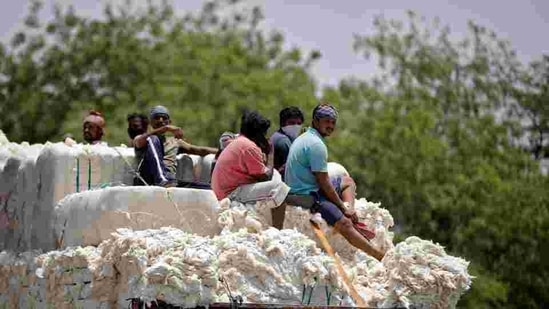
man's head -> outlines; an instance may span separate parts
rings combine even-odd
[[[222,150],[228,146],[236,137],[234,133],[226,131],[220,136],[219,141],[219,149]]]
[[[95,143],[101,140],[103,135],[104,135],[105,121],[101,113],[91,110],[88,115],[84,118],[83,125],[83,137],[85,141],[91,144]]]
[[[321,136],[326,137],[331,135],[335,129],[338,116],[338,112],[332,105],[326,104],[319,104],[314,108],[312,116],[313,117],[312,126],[318,131]]]
[[[133,139],[138,135],[146,133],[149,122],[148,118],[147,116],[143,114],[133,113],[134,114],[129,114],[127,118],[128,123],[128,127],[127,131],[130,138]]]
[[[240,133],[249,139],[253,141],[256,145],[260,147],[264,153],[268,154],[270,150],[270,146],[266,137],[267,132],[270,126],[270,121],[255,111],[246,111],[242,116],[241,120],[241,124]]]
[[[302,112],[299,108],[294,106],[290,106],[285,108],[280,111],[279,115],[280,127],[282,128],[286,126],[295,125],[300,125],[302,124],[304,120],[304,116]]]
[[[154,107],[150,110],[150,123],[153,129],[155,129],[171,124],[171,122],[169,112],[167,108],[163,106],[159,105]]]
[[[301,110],[298,107],[293,106],[287,107],[280,111],[279,116],[280,126],[281,130],[293,140],[298,136],[301,131],[301,126],[304,120],[304,116]]]

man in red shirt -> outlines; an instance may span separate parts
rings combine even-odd
[[[273,227],[282,228],[285,209],[284,201],[289,191],[289,187],[282,182],[280,174],[265,164],[271,148],[266,136],[271,122],[256,112],[246,112],[242,117],[240,135],[225,148],[218,158],[212,176],[212,189],[219,200],[226,198],[244,203],[255,202],[263,200],[272,200],[276,206],[272,211],[273,217]]]

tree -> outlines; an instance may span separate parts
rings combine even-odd
[[[26,29],[16,35],[10,50],[5,49],[1,59],[4,78],[0,85],[3,110],[0,116],[1,129],[14,141],[43,142],[48,139],[59,139],[66,131],[80,137],[82,113],[89,109],[98,109],[106,114],[108,142],[115,143],[126,142],[125,114],[135,111],[147,112],[152,105],[163,104],[172,110],[174,123],[183,126],[188,139],[194,142],[214,145],[220,133],[228,129],[237,130],[237,121],[244,107],[257,109],[268,115],[276,115],[282,106],[299,103],[309,107],[315,103],[315,84],[308,72],[308,68],[319,56],[318,51],[304,56],[299,49],[283,50],[283,37],[280,33],[264,34],[256,29],[263,16],[257,7],[227,15],[220,14],[238,5],[238,1],[210,1],[198,15],[176,16],[171,6],[165,2],[160,5],[149,4],[143,8],[126,5],[117,9],[107,3],[103,19],[92,19],[79,16],[72,7],[56,6],[54,18],[42,26],[37,16],[41,6],[37,1],[31,6]]]
[[[495,34],[470,22],[470,35],[462,41],[449,40],[449,29],[422,24],[414,13],[410,13],[410,22],[406,28],[400,21],[378,19],[375,23],[376,33],[367,37],[356,37],[356,50],[367,55],[373,54],[379,59],[380,75],[372,81],[344,80],[335,88],[325,90],[323,95],[326,100],[334,102],[342,110],[338,137],[331,141],[330,154],[349,168],[359,187],[359,195],[382,203],[395,217],[399,236],[415,235],[440,242],[452,253],[464,256],[472,261],[472,272],[479,277],[473,283],[473,290],[462,299],[462,305],[470,307],[536,307],[549,302],[548,285],[544,279],[549,271],[543,244],[548,240],[547,227],[549,223],[547,177],[540,176],[538,163],[522,147],[519,138],[524,135],[533,136],[528,128],[524,129],[516,117],[530,106],[542,120],[542,100],[547,83],[541,77],[544,70],[534,63],[529,71],[517,60],[508,44],[499,40]]]

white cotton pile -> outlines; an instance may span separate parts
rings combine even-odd
[[[240,295],[245,302],[289,304],[301,304],[304,283],[309,285],[316,281],[320,283],[327,283],[341,289],[342,285],[331,259],[321,254],[315,243],[301,234],[291,230],[281,231],[270,229],[261,233],[249,233],[244,230],[211,238],[192,236],[175,229],[165,228],[160,230],[134,231],[122,230],[110,240],[101,245],[103,262],[112,264],[120,272],[118,289],[119,303],[128,297],[140,297],[149,301],[160,299],[173,305],[191,307],[220,301],[225,302],[229,301],[224,285],[217,279],[222,278],[227,284],[232,295]]]
[[[36,251],[32,251],[16,254],[16,253],[4,251],[0,253],[0,303],[9,306],[9,308],[33,308],[32,296],[36,296],[40,293],[45,296],[46,290],[45,285],[41,289],[36,286],[37,278],[34,274],[36,267],[35,258],[41,253]]]
[[[9,141],[7,137],[1,129],[0,132],[0,146],[4,145],[9,143]]]
[[[337,272],[332,259],[323,254],[313,241],[296,231],[269,229],[260,233],[249,233],[245,230],[211,238],[193,235],[174,228],[163,228],[158,230],[135,231],[127,229],[120,229],[98,247],[73,247],[37,256],[37,253],[29,254],[22,267],[16,266],[19,257],[6,253],[0,254],[0,268],[0,291],[6,300],[18,301],[24,297],[28,303],[78,306],[108,304],[114,307],[125,307],[129,298],[140,298],[151,302],[157,299],[176,306],[191,307],[229,301],[229,290],[232,296],[241,296],[245,303],[271,303],[293,305],[301,304],[305,294],[304,287],[313,285],[329,288],[334,295],[332,299],[337,303],[345,297],[347,305],[351,303],[348,299],[348,294]],[[325,297],[309,297],[308,304],[326,305]],[[28,279],[29,283],[23,286],[17,282]]]
[[[219,227],[224,233],[237,231],[242,228],[247,228],[250,232],[263,230],[268,228],[272,225],[271,206],[267,201],[254,204],[244,204],[226,199],[220,202],[220,212],[218,221]],[[363,198],[355,201],[355,209],[360,221],[376,232],[375,238],[371,240],[371,244],[376,248],[383,251],[387,251],[393,247],[393,242],[394,233],[389,230],[394,224],[393,219],[389,212],[385,209],[380,207],[379,203],[369,202]],[[311,239],[317,240],[317,246],[321,245],[313,231],[310,224],[311,214],[309,210],[289,205],[286,210],[284,225],[284,229],[294,229],[305,235]],[[346,263],[351,264],[356,262],[355,258],[357,249],[351,245],[338,233],[326,224],[326,222],[320,218],[319,222],[331,245],[338,254],[343,258]]]
[[[447,255],[441,246],[414,236],[398,244],[386,254],[381,263],[368,257],[358,264],[354,271],[356,273],[355,284],[366,298],[370,306],[383,307],[401,307],[454,308],[462,294],[466,292],[470,287],[472,277],[467,273],[468,262],[460,258]]]
[[[4,252],[0,254],[0,301],[29,308],[36,304],[45,304],[99,307],[104,305],[121,308],[128,305],[127,298],[140,298],[150,302],[159,299],[176,306],[191,307],[218,302],[229,302],[228,291],[234,296],[240,296],[248,303],[273,303],[284,305],[310,304],[319,305],[354,305],[331,258],[323,253],[311,239],[294,230],[277,230],[273,228],[252,233],[244,229],[211,238],[193,235],[174,228],[163,228],[158,230],[135,231],[128,229],[120,229],[97,247],[74,247],[37,256],[36,252],[15,255]],[[381,262],[361,252],[356,253],[356,263],[345,268],[355,287],[369,307],[410,307],[453,308],[462,294],[469,288],[472,279],[467,272],[468,263],[461,259],[447,255],[440,246],[416,237],[410,237],[389,251]]]
[[[219,273],[227,282],[232,292],[243,296],[245,302],[288,304],[301,304],[305,287],[314,285],[331,286],[338,291],[340,295],[344,294],[344,287],[331,258],[323,254],[313,241],[296,231],[290,230],[277,230],[272,228],[259,233],[249,233],[245,230],[235,233],[227,234],[213,239],[220,251],[219,262]],[[311,302],[318,305],[326,304],[323,299],[316,299]]]

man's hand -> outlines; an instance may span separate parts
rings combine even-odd
[[[180,127],[170,126],[171,128],[170,132],[171,131],[175,138],[180,139],[184,138],[183,137],[183,131]]]
[[[162,127],[157,131],[159,134],[163,134],[167,132],[171,132],[176,138],[181,139],[183,136],[183,130],[180,128],[176,126],[171,125],[167,125]]]
[[[353,223],[358,222],[358,217],[355,211],[356,210],[349,209],[351,208],[346,208],[344,212],[344,215],[350,219]]]

